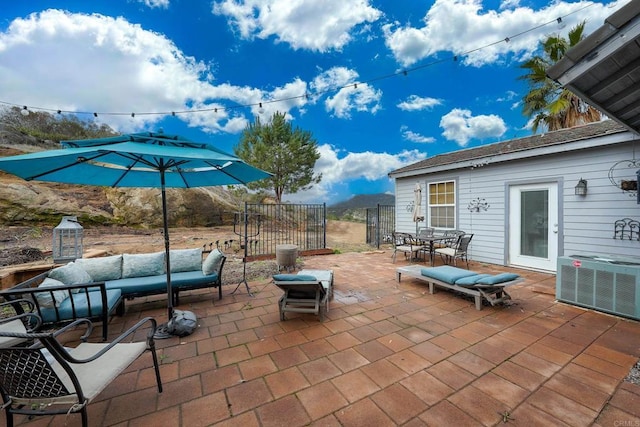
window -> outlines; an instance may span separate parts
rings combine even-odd
[[[428,188],[428,192],[429,226],[437,228],[456,229],[455,218],[455,213],[456,209],[455,202],[455,181],[446,181],[444,182],[429,183]]]

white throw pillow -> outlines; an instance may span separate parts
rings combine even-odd
[[[35,293],[36,298],[40,306],[43,307],[51,308],[55,306],[59,308],[60,304],[70,295],[67,291],[59,290],[54,291],[42,292]],[[57,280],[46,277],[43,281],[37,288],[55,287],[60,286],[64,286],[64,283]]]
[[[55,268],[48,273],[48,277],[59,281],[66,285],[85,284],[92,283],[92,277],[79,265],[71,262],[63,266]],[[79,292],[79,290],[74,290],[74,292]]]
[[[122,278],[140,277],[153,276],[165,274],[165,252],[156,252],[158,253],[142,254],[123,254],[122,269]]]
[[[211,251],[205,260],[202,264],[202,271],[204,275],[210,275],[217,272],[222,261],[224,256],[222,252],[218,249],[213,249],[215,250]]]
[[[201,269],[202,265],[202,251],[203,250],[200,248],[195,249],[170,250],[170,268],[172,273],[176,272],[197,271]]]
[[[99,282],[111,280],[116,280],[122,278],[122,255],[111,256],[92,258],[84,258],[78,259],[74,262],[82,267],[90,275],[94,282]]]

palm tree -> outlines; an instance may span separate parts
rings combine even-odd
[[[555,81],[547,77],[546,70],[560,60],[568,50],[584,38],[583,30],[585,25],[584,21],[569,31],[567,39],[558,35],[549,36],[542,44],[544,54],[540,56],[535,56],[519,67],[527,70],[527,74],[519,77],[520,80],[527,80],[530,90],[523,98],[523,113],[529,118],[534,117],[532,128],[535,134],[540,126],[551,131],[601,120],[601,113]]]

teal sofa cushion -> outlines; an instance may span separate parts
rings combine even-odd
[[[66,285],[85,284],[92,283],[92,278],[81,266],[73,262],[71,262],[63,266],[55,268],[48,273],[48,277],[59,281]]]
[[[184,249],[170,250],[170,265],[171,273],[201,270],[202,266],[202,248],[198,248],[194,249]]]
[[[123,296],[140,293],[161,293],[167,289],[166,274],[161,275],[126,278],[105,282],[106,289],[120,289]],[[177,288],[214,282],[218,279],[217,272],[206,276],[199,270],[196,271],[173,273],[171,275],[172,288]]]
[[[456,283],[456,281],[465,277],[477,275],[475,272],[455,267],[447,266],[438,266],[440,267],[426,268],[421,269],[421,275],[435,279],[452,285]]]
[[[209,275],[213,273],[217,273],[217,272],[224,257],[223,253],[218,249],[213,249],[208,255],[202,264],[202,273],[205,275]]]
[[[456,280],[455,284],[461,286],[470,286],[475,285],[479,280],[492,276],[489,274],[475,274],[475,275],[464,277],[460,279]]]
[[[72,294],[73,302],[75,309],[76,317],[73,316],[72,303],[70,298],[66,299],[58,306],[59,320],[69,320],[77,318],[101,316],[103,307],[102,303],[101,292],[96,290],[87,293],[81,292]],[[121,293],[119,289],[112,289],[106,291],[107,305],[109,311],[117,305],[121,297]],[[55,308],[41,308],[41,313],[43,322],[57,322]],[[91,307],[91,312],[89,312],[89,305],[87,302],[87,295],[89,296],[89,300]]]
[[[122,269],[122,278],[136,278],[146,276],[153,276],[165,274],[165,252],[155,252],[157,253],[141,254],[123,254]]]
[[[514,280],[520,277],[518,274],[512,273],[503,273],[484,278],[478,281],[477,284],[486,285],[494,285]]]
[[[122,272],[122,255],[115,255],[102,257],[77,259],[75,263],[84,269],[91,277],[94,282],[100,282],[108,280],[115,280],[121,278]]]
[[[195,271],[190,271],[175,273],[171,273],[171,278],[172,288],[179,288],[199,285],[205,283],[210,283],[214,282],[218,280],[218,276],[217,272],[208,275],[204,275],[199,269]],[[166,284],[163,285],[166,287]]]
[[[272,276],[275,281],[299,281],[316,282],[319,280],[314,276],[309,275],[287,274],[277,274]]]
[[[47,289],[46,291],[35,293],[35,296],[39,305],[42,307],[51,307],[55,306],[59,307],[62,302],[68,297],[69,293],[68,291],[60,290],[51,291]],[[57,287],[61,287],[66,285],[65,284],[57,280],[47,277],[43,281],[37,288]]]

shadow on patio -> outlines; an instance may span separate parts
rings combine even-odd
[[[165,390],[161,395],[156,392],[151,360],[146,354],[113,382],[89,408],[90,425],[149,426],[189,426],[222,425],[252,426],[359,425],[494,425],[504,423],[523,425],[640,425],[640,386],[623,380],[640,356],[640,323],[555,302],[555,275],[519,270],[526,281],[508,289],[513,298],[508,305],[475,310],[473,301],[443,290],[431,296],[426,285],[406,277],[398,284],[394,270],[408,262],[391,263],[390,252],[352,253],[305,258],[303,268],[335,270],[335,294],[326,320],[321,324],[315,316],[288,314],[288,321],[280,322],[277,303],[282,292],[268,278],[250,283],[254,298],[247,295],[243,286],[233,295],[234,286],[225,286],[221,302],[211,290],[183,294],[180,308],[196,312],[200,326],[191,336],[157,341]],[[126,316],[112,319],[109,330],[113,337],[148,314],[164,322],[166,314],[165,300],[157,299],[127,301]],[[33,419],[18,418],[18,425],[79,425],[79,415]],[[506,271],[504,267],[471,264],[472,271]]]

